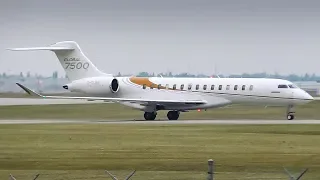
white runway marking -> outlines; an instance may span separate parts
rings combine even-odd
[[[292,121],[286,120],[184,120],[170,121],[166,120],[146,121],[141,120],[137,121],[131,120],[64,120],[58,119],[60,120],[0,120],[0,124],[146,124],[150,125],[155,124],[226,124],[249,125],[261,125],[266,124],[264,125],[270,124],[268,125],[277,124],[320,124],[320,120],[290,120]]]
[[[171,121],[167,120],[165,121],[127,121],[115,122],[117,121],[109,122],[97,122],[100,123],[119,124],[237,124],[242,125],[240,124],[249,125],[253,125],[258,124],[256,125],[269,124],[320,124],[320,120],[295,120],[291,121],[287,120],[181,120]]]

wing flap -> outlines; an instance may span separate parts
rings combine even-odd
[[[17,85],[30,95],[47,99],[80,99],[93,101],[96,100],[100,100],[114,102],[122,102],[141,103],[172,103],[187,104],[191,104],[195,105],[198,104],[198,105],[202,104],[206,104],[206,101],[202,100],[172,100],[160,99],[156,100],[152,99],[145,99],[125,98],[119,98],[99,97],[78,97],[58,96],[48,96],[42,95],[26,87],[19,83],[16,83]]]

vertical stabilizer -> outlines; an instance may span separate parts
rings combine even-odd
[[[54,44],[47,47],[41,47],[23,48],[19,48],[9,49],[12,50],[19,51],[42,50],[48,50],[53,51],[56,55],[65,71],[67,76],[70,81],[72,81],[84,78],[100,76],[111,76],[109,75],[104,73],[97,69],[97,67],[85,56],[80,47],[76,42],[72,41],[62,41],[64,42],[59,42]]]

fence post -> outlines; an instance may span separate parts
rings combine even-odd
[[[298,177],[294,177],[286,168],[284,168],[285,172],[286,172],[290,179],[291,180],[300,180],[304,174],[308,171],[308,168],[304,170],[304,171],[300,173]]]
[[[109,172],[110,171],[105,170],[106,173],[114,180],[118,180],[114,175]],[[125,179],[126,180],[128,180],[135,174],[136,170],[135,170],[129,174]]]
[[[11,174],[10,175],[10,180],[16,180],[14,176]],[[32,179],[35,180],[38,178],[40,174],[38,174]]]
[[[211,159],[209,159],[208,162],[208,175],[207,180],[213,180],[214,178],[214,161]]]

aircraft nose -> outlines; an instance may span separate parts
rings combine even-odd
[[[302,92],[301,93],[302,97],[300,97],[306,100],[310,101],[314,100],[314,97],[313,97],[308,93],[303,90],[301,90]]]
[[[307,99],[311,101],[314,100],[314,96],[313,98],[311,95],[307,93],[306,96]]]

